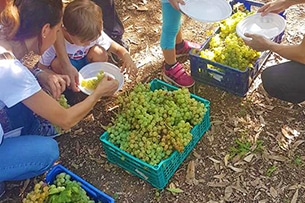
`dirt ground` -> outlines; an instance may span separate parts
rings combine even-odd
[[[305,159],[304,141],[305,127],[305,105],[294,105],[270,97],[264,92],[258,76],[246,97],[239,97],[223,91],[218,88],[198,83],[189,90],[211,102],[211,127],[172,177],[164,190],[157,190],[144,180],[132,175],[116,165],[109,163],[101,145],[99,138],[104,131],[103,126],[108,124],[111,120],[117,107],[117,102],[115,98],[101,100],[90,114],[67,134],[61,136],[57,139],[59,143],[61,155],[59,162],[63,165],[112,197],[119,203],[150,203],[154,202],[169,203],[221,203],[225,202],[244,203],[254,202],[261,203],[273,202],[284,203],[305,202],[305,171],[304,167]],[[118,12],[125,26],[124,38],[130,43],[131,54],[139,69],[138,77],[126,80],[123,90],[119,94],[131,89],[137,82],[148,82],[155,78],[161,78],[161,71],[162,55],[159,46],[159,41],[161,29],[161,13],[159,0],[124,1],[118,0],[116,2]],[[304,26],[305,6],[293,6],[287,10],[287,27],[282,43],[291,44],[300,42],[305,32]],[[208,31],[214,28],[213,24],[196,22],[184,15],[182,28],[185,39],[203,43],[208,37]],[[21,197],[33,187],[34,182],[44,177],[40,177],[26,181],[7,183],[8,190],[2,202],[16,203],[21,201]],[[285,61],[275,54],[271,54],[263,68]],[[171,192],[167,188],[178,188],[181,192]],[[183,61],[186,67],[190,67],[187,59]],[[234,151],[236,156],[229,157]],[[79,93],[79,99],[85,96]],[[237,139],[241,141],[239,145]]]

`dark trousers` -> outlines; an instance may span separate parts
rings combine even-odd
[[[305,64],[298,63],[296,62],[291,61],[272,66],[265,69],[262,73],[262,78],[263,86],[266,91],[270,96],[275,97],[279,99],[293,103],[300,103],[305,101]]]
[[[19,103],[10,108],[5,107],[5,108],[0,110],[0,123],[5,133],[12,130],[22,127],[23,127],[21,134],[30,134],[36,131],[39,127],[39,123],[37,118],[32,111],[21,102],[19,102]]]
[[[120,41],[124,32],[124,28],[122,23],[116,11],[115,7],[114,0],[93,0],[94,2],[102,8],[103,16],[103,20],[104,32],[115,41]]]

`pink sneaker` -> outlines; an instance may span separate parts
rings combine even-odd
[[[196,43],[185,40],[184,41],[184,46],[182,48],[178,49],[176,49],[176,57],[179,57],[188,55],[190,50],[193,48],[198,49],[200,49],[201,45]]]
[[[163,79],[167,82],[169,82],[174,84],[180,87],[189,87],[193,86],[195,82],[194,81],[191,76],[186,73],[184,68],[178,61],[170,70],[166,70],[165,67],[165,62],[163,65],[163,72],[164,70]]]

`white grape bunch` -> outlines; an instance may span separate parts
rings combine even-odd
[[[103,70],[99,71],[95,78],[87,80],[82,80],[81,82],[81,86],[86,88],[89,89],[93,90],[96,89],[97,86],[100,81],[104,78],[105,74]]]
[[[236,33],[236,25],[243,19],[247,16],[251,14],[251,12],[244,10],[239,10],[230,17],[220,22],[219,27],[220,25],[220,32],[212,37],[209,43],[209,48],[203,50],[199,52],[199,56],[224,65],[243,71],[247,68],[252,68],[254,63],[260,56],[260,52],[254,50],[247,46],[244,42]],[[218,68],[209,64],[208,67],[216,69]]]
[[[202,121],[206,111],[204,104],[191,97],[188,89],[186,88],[170,91],[160,89],[151,91],[149,85],[139,84],[133,90],[127,94],[119,97],[120,110],[114,123],[107,128],[109,135],[109,141],[118,146],[123,150],[140,159],[152,165],[156,165],[171,155],[175,149],[176,151],[183,152],[185,147],[192,139],[191,128]]]

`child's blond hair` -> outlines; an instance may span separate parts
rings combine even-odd
[[[92,1],[90,0],[74,0],[67,5],[64,11],[63,20],[63,24],[66,30],[70,35],[78,37],[82,42],[92,41],[98,38],[101,34],[102,28],[103,30],[102,12],[101,8]]]

